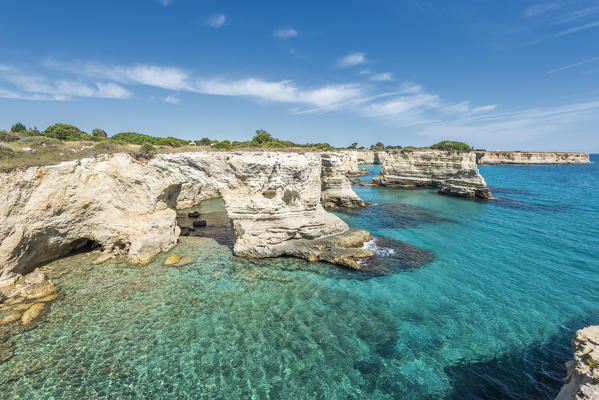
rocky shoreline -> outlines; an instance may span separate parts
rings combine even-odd
[[[599,326],[590,326],[576,332],[571,342],[574,353],[573,359],[566,363],[567,375],[564,385],[558,394],[555,400],[595,400],[599,399]]]
[[[590,164],[589,153],[565,152],[530,152],[508,151],[476,151],[476,162],[480,165],[493,165],[516,164]]]

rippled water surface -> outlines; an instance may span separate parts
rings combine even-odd
[[[289,259],[251,261],[233,258],[228,248],[210,239],[184,238],[179,246],[147,266],[137,267],[112,261],[92,267],[91,256],[82,254],[57,262],[61,268],[72,267],[72,272],[57,279],[64,294],[37,328],[20,334],[15,341],[15,356],[0,366],[0,397],[4,399],[95,398],[194,399],[198,398],[389,399],[553,399],[565,374],[563,363],[570,357],[569,340],[575,330],[599,320],[599,259],[599,167],[594,164],[563,166],[504,166],[479,168],[496,197],[491,202],[473,202],[439,195],[430,190],[406,190],[354,186],[359,195],[374,206],[362,212],[339,215],[349,223],[385,238],[399,240],[435,254],[425,265],[369,279],[356,279],[352,272],[325,264]],[[170,254],[193,257],[194,262],[182,267],[166,267],[160,264]]]

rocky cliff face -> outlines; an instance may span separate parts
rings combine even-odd
[[[488,199],[491,195],[482,176],[480,175],[476,166],[476,157],[474,152],[463,153],[430,150],[426,151],[407,151],[389,152],[378,177],[373,178],[373,182],[381,185],[410,188],[419,187],[438,187],[440,193],[462,197]]]
[[[482,152],[476,152],[477,164],[482,165],[521,164],[565,164],[590,163],[589,154],[584,153],[564,152],[522,152],[500,151],[486,151]]]
[[[590,326],[578,331],[572,339],[572,346],[574,350],[574,358],[566,363],[568,374],[565,385],[564,385],[555,400],[595,400],[599,399],[599,326]]]
[[[387,156],[387,151],[362,150],[355,151],[358,163],[361,164],[383,164]]]
[[[41,263],[63,256],[76,248],[92,244],[101,246],[104,251],[127,256],[133,263],[145,263],[158,253],[176,245],[180,230],[176,223],[176,207],[196,204],[203,199],[218,196],[222,197],[235,234],[234,254],[250,257],[266,257],[293,255],[308,259],[323,259],[318,252],[323,248],[309,248],[304,253],[295,251],[294,243],[305,247],[305,241],[348,232],[348,226],[336,216],[325,211],[321,205],[321,155],[313,153],[302,154],[277,152],[248,153],[214,152],[160,154],[147,161],[120,154],[91,158],[45,167],[34,167],[0,174],[0,280],[30,271]],[[356,258],[368,256],[361,251],[343,262],[348,265]]]
[[[321,202],[325,208],[346,207],[359,207],[364,206],[367,204],[355,194],[352,188],[351,182],[347,176],[355,176],[358,167],[357,160],[354,152],[328,152],[321,154],[322,165],[321,174]]]

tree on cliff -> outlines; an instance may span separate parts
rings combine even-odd
[[[383,150],[385,149],[385,145],[381,142],[377,142],[373,147],[372,145],[373,149],[378,150]]]
[[[356,142],[352,143],[349,147],[348,145],[348,149],[356,149],[358,144],[359,143]]]
[[[447,141],[447,140],[435,144],[430,147],[432,149],[450,151],[465,152],[472,151],[472,147],[466,144],[466,143],[454,141]]]
[[[26,129],[25,125],[20,122],[18,122],[12,126],[10,130],[13,133],[21,132],[25,132],[26,130]]]
[[[58,123],[48,127],[44,132],[46,136],[56,139],[63,140],[83,140],[92,138],[92,137],[78,128],[72,125],[66,124]]]

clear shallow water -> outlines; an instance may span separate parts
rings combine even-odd
[[[380,236],[400,240],[434,252],[434,260],[425,266],[371,279],[355,279],[356,274],[325,264],[280,259],[255,262],[233,258],[228,249],[209,239],[187,238],[168,254],[191,255],[195,262],[177,269],[160,265],[168,253],[143,268],[113,262],[91,267],[91,256],[81,254],[59,262],[61,267],[72,266],[74,271],[58,279],[65,295],[54,303],[45,323],[17,337],[14,357],[0,367],[1,398],[226,398],[421,399],[554,398],[565,372],[564,363],[571,355],[569,340],[575,330],[599,320],[599,259],[599,167],[595,164],[566,166],[522,166],[480,167],[481,172],[497,198],[487,203],[450,198],[425,190],[404,190],[353,186],[360,196],[380,209],[359,214],[338,214],[348,222]]]

